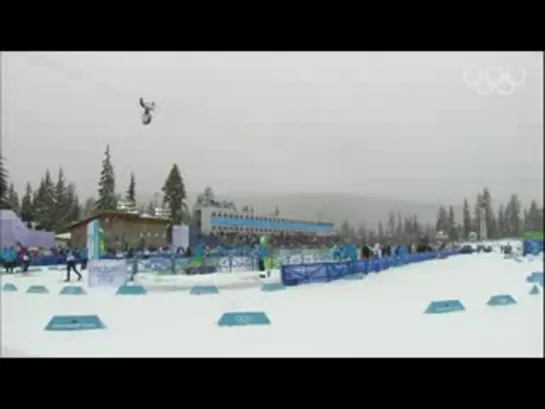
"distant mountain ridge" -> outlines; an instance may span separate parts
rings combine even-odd
[[[389,211],[399,212],[403,215],[409,217],[416,215],[421,223],[428,223],[435,224],[439,204],[414,202],[405,200],[367,197],[354,194],[301,193],[300,193],[229,193],[225,194],[217,194],[217,199],[233,201],[240,208],[245,205],[255,206],[257,214],[271,214],[275,206],[279,208],[281,217],[329,221],[339,225],[345,220],[356,226],[362,223],[370,228],[376,228],[379,222],[387,223]],[[188,202],[192,207],[195,202],[197,195],[189,191],[188,196]]]
[[[381,221],[386,224],[390,210],[398,211],[404,216],[412,216],[416,214],[420,222],[435,224],[438,204],[422,203],[392,199],[374,198],[351,194],[299,193],[291,193],[289,194],[268,194],[246,195],[241,194],[225,195],[226,199],[234,201],[238,205],[246,204],[256,206],[258,214],[264,211],[272,212],[274,206],[278,206],[281,215],[288,217],[316,220],[332,221],[339,226],[345,219],[354,225],[363,224],[373,228]]]

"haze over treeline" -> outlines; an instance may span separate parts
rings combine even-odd
[[[308,194],[260,197],[264,204],[260,209],[256,208],[257,196],[217,197],[212,187],[208,187],[193,200],[186,195],[184,179],[178,165],[173,164],[165,179],[159,194],[146,201],[138,200],[138,177],[134,172],[126,184],[117,183],[111,150],[106,146],[101,171],[97,178],[97,196],[80,199],[76,184],[70,180],[61,167],[55,174],[47,169],[35,189],[29,181],[21,198],[12,182],[2,160],[0,164],[0,203],[3,208],[13,209],[24,221],[40,228],[62,232],[69,224],[102,211],[115,210],[135,211],[154,216],[159,208],[164,208],[174,223],[191,223],[193,209],[199,207],[213,207],[253,214],[317,220],[336,221],[339,233],[345,236],[377,238],[424,234],[431,235],[440,230],[453,239],[465,238],[470,231],[479,231],[482,216],[479,209],[483,209],[489,238],[517,237],[525,231],[543,231],[543,207],[535,199],[527,206],[523,206],[515,193],[503,201],[493,199],[491,191],[485,187],[472,198],[460,198],[459,203],[438,205],[366,198],[355,195]]]

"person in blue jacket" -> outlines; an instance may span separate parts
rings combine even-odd
[[[342,258],[342,250],[336,243],[331,250],[331,257],[333,261],[340,261]]]
[[[79,253],[81,263],[80,267],[82,271],[86,269],[88,261],[88,252],[87,247],[84,246]]]
[[[4,248],[2,252],[2,257],[6,271],[7,274],[14,273],[14,268],[16,267],[17,263],[18,253],[17,255],[17,251],[13,246],[9,248]]]
[[[205,272],[204,269],[205,263],[206,251],[205,244],[201,242],[196,247],[193,252],[193,256],[191,262],[191,270],[196,272],[197,274]]]
[[[343,259],[352,261],[356,261],[358,257],[358,252],[356,247],[352,241],[348,240],[345,245],[343,251]]]

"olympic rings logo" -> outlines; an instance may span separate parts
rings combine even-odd
[[[513,95],[519,87],[523,86],[526,78],[526,72],[524,68],[516,70],[498,66],[493,66],[483,70],[476,66],[470,66],[464,70],[463,79],[467,86],[475,90],[480,95],[489,95],[495,93],[501,95]]]
[[[240,325],[247,325],[251,323],[252,321],[252,317],[247,315],[236,315],[234,319],[236,323],[237,323]]]

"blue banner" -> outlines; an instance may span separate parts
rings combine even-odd
[[[86,245],[88,252],[88,260],[98,260],[100,257],[100,229],[99,220],[95,219],[87,224],[87,241]]]

